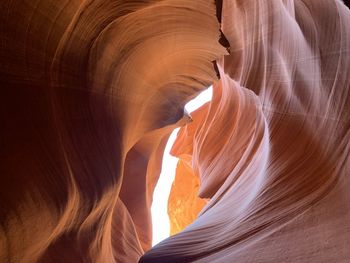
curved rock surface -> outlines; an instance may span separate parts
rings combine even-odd
[[[153,0],[22,0],[5,0],[0,2],[0,118],[2,126],[0,130],[0,262],[144,262],[347,262],[350,257],[350,178],[350,11],[341,0],[225,0],[221,1]],[[153,190],[159,175],[163,151],[170,132],[177,126],[184,126],[172,151],[200,184],[193,183],[189,188],[190,197],[181,207],[190,214],[189,219],[178,230],[194,219],[200,198],[210,199],[193,223],[151,249],[151,233],[150,208]],[[193,123],[183,110],[185,103],[214,82],[213,101],[193,114]],[[224,49],[230,44],[230,56]],[[224,38],[220,33],[219,17]]]
[[[350,219],[349,169],[350,137],[350,79],[348,73],[350,69],[350,11],[341,1],[320,0],[296,1],[228,1],[223,1],[222,16],[222,30],[230,44],[231,53],[218,62],[221,78],[214,86],[214,97],[205,119],[189,140],[193,140],[192,167],[200,179],[199,197],[211,198],[197,219],[180,233],[171,237],[154,247],[143,256],[141,262],[346,262],[350,257],[350,229],[348,223]]]
[[[171,130],[189,120],[184,114],[183,105],[218,77],[212,63],[227,52],[218,42],[220,34],[214,2],[203,0],[195,1],[173,0],[156,1],[122,0],[66,1],[50,0],[6,1],[0,3],[0,78],[2,90],[0,106],[1,121],[0,232],[0,262],[136,262],[151,243],[149,209],[153,189],[158,177],[163,149],[168,135]]]

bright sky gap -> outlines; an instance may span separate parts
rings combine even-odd
[[[151,209],[152,216],[153,234],[153,239],[152,244],[155,245],[160,242],[166,238],[170,236],[170,229],[169,218],[167,212],[167,207],[168,199],[170,192],[171,186],[174,180],[177,162],[178,158],[171,156],[169,152],[176,138],[176,135],[179,129],[177,127],[170,136],[165,149],[162,165],[162,170],[157,184],[153,196],[153,201]],[[209,87],[195,98],[186,104],[185,109],[190,113],[197,109],[205,103],[211,100],[212,96],[212,87]]]

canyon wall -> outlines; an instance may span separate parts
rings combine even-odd
[[[6,1],[0,3],[0,65],[1,96],[0,111],[1,118],[0,235],[0,262],[136,262],[151,244],[151,226],[149,209],[153,189],[158,177],[164,147],[169,133],[189,120],[183,109],[184,104],[218,77],[212,63],[227,52],[219,43],[220,26],[216,16],[215,2],[205,0],[194,1],[172,0],[158,1],[120,0],[97,0],[92,1],[72,0],[40,0]]]
[[[181,130],[176,143],[189,140],[194,149],[189,152],[192,170],[200,179],[200,188],[191,190],[201,197],[210,199],[195,221],[181,232],[160,243],[145,254],[139,262],[342,262],[347,262],[350,257],[350,200],[349,187],[350,159],[350,92],[350,11],[342,2],[333,0],[285,1],[224,0],[222,8],[222,30],[230,44],[230,55],[218,60],[221,80],[214,83],[213,98],[208,110],[204,108],[197,110],[206,115],[201,125],[189,124]],[[196,129],[190,134],[183,136],[187,129]],[[185,203],[184,208],[189,209],[190,205]],[[185,144],[182,151],[188,152]]]
[[[0,130],[0,262],[127,262],[346,262],[350,257],[350,178],[350,142],[350,11],[341,0],[226,0],[220,1],[190,0],[5,0],[0,2],[0,118],[2,126]],[[158,179],[164,147],[171,130],[183,125],[172,153],[180,158],[177,177],[178,191],[174,188],[169,206],[172,221],[183,219],[175,233],[194,220],[201,207],[205,205],[193,223],[151,249],[151,230],[150,209],[154,187]],[[184,104],[214,82],[213,100],[189,117],[183,110]],[[189,181],[187,196],[181,199],[181,185]],[[175,207],[180,214],[172,215]]]

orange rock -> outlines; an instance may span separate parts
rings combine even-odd
[[[199,198],[197,195],[199,187],[199,179],[194,173],[191,167],[184,161],[180,160],[177,166],[175,179],[172,186],[171,191],[169,198],[168,205],[168,213],[170,220],[170,234],[173,235],[181,231],[195,220],[202,209],[207,202],[203,199]]]
[[[209,104],[207,103],[192,113],[191,114],[192,121],[178,131],[177,137],[171,150],[171,154],[179,158],[179,161],[176,170],[175,180],[174,181],[171,190],[168,203],[168,213],[170,221],[170,231],[171,235],[178,233],[195,220],[197,216],[206,203],[206,200],[199,198],[198,193],[200,183],[198,174],[195,174],[192,167],[193,141],[195,134],[200,128],[208,112]]]
[[[0,77],[1,85],[0,108],[1,127],[0,174],[0,262],[136,262],[145,249],[150,248],[151,230],[149,210],[153,188],[158,178],[162,154],[167,134],[176,126],[187,120],[183,110],[184,104],[218,77],[212,63],[227,52],[218,42],[220,26],[215,15],[215,3],[205,0],[192,1],[174,0],[155,1],[119,0],[66,1],[58,0],[36,1],[3,0],[0,9]]]
[[[95,262],[100,263],[167,262],[347,262],[350,257],[350,177],[350,51],[350,11],[341,0],[194,0],[66,0],[2,0],[0,11],[0,203],[0,262]],[[194,113],[194,122],[183,127],[172,153],[181,159],[169,207],[173,223],[190,225],[143,254],[150,247],[151,233],[149,210],[152,193],[159,174],[165,141],[171,130],[189,121],[183,110],[184,104],[215,81],[213,101]],[[220,29],[218,17],[227,41],[221,36],[220,43],[230,46],[230,56],[219,43]],[[203,202],[196,197],[199,182],[198,196],[210,199],[192,223]],[[172,214],[178,208],[186,214],[181,222],[178,214]],[[181,200],[181,205],[173,207],[175,199]]]
[[[282,1],[224,0],[222,7],[222,30],[230,44],[231,53],[218,61],[221,81],[213,87],[214,98],[205,119],[193,137],[192,168],[200,178],[199,196],[211,199],[195,221],[179,233],[165,240],[149,251],[141,258],[140,262],[297,262],[346,262],[350,256],[348,245],[350,238],[349,222],[350,218],[350,177],[350,135],[349,131],[350,123],[350,52],[350,11],[340,0],[288,0]]]

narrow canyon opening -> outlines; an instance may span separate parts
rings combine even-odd
[[[176,138],[179,128],[176,128],[171,134],[168,140],[164,153],[162,163],[162,168],[158,182],[154,191],[153,197],[152,208],[151,206],[153,232],[152,245],[153,246],[170,236],[170,225],[169,218],[167,210],[168,206],[168,201],[172,185],[174,181],[176,172],[176,167],[178,162],[178,158],[171,155],[170,152]],[[211,85],[210,87],[203,91],[196,97],[185,105],[185,108],[188,113],[191,113],[200,107],[207,102],[211,101],[212,98],[213,88]]]

